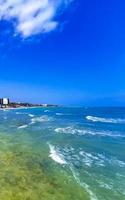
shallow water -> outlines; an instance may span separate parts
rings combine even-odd
[[[59,200],[124,200],[125,198],[125,115],[125,108],[42,108],[31,108],[29,109],[0,110],[0,189],[0,199],[5,200]]]

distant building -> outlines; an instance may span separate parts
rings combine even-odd
[[[9,103],[9,98],[0,98],[0,103],[1,107],[7,107],[7,106]]]

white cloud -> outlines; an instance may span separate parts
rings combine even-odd
[[[15,24],[14,25],[16,30],[14,31],[17,33],[21,33],[24,38],[40,33],[45,33],[49,32],[57,28],[59,21],[55,20],[55,16],[57,15],[59,9],[62,8],[66,7],[73,0],[0,0],[0,20],[4,20],[9,21],[14,20]]]

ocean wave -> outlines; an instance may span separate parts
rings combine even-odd
[[[24,112],[15,112],[15,114],[20,115],[28,115],[28,113]]]
[[[76,172],[75,171],[71,165],[70,168],[70,169],[72,173],[74,178],[78,184],[86,190],[90,197],[90,200],[98,200],[98,199],[95,194],[91,191],[90,186],[84,182],[81,182],[79,176],[80,175]]]
[[[67,165],[70,169],[72,172],[74,178],[77,182],[79,184],[85,189],[90,196],[90,199],[93,200],[97,200],[98,198],[95,193],[94,194],[92,187],[87,183],[82,181],[84,180],[80,178],[80,172],[77,171],[78,167],[83,167],[85,172],[87,170],[89,176],[92,176],[90,175],[88,170],[91,168],[92,169],[96,166],[101,168],[102,167],[110,166],[111,168],[116,167],[122,167],[122,169],[125,165],[124,161],[122,161],[117,158],[113,156],[107,156],[104,154],[93,152],[85,151],[81,149],[83,148],[73,148],[72,146],[68,146],[63,148],[56,148],[52,145],[49,144],[50,152],[49,158],[50,157],[56,162],[63,165],[63,164],[67,164]],[[107,190],[112,190],[113,188],[112,182],[109,180],[111,182],[101,182],[101,180],[96,181],[100,188],[104,188]]]
[[[56,128],[55,131],[57,133],[62,133],[76,135],[82,136],[86,135],[97,136],[107,137],[105,136],[110,137],[115,137],[113,138],[118,137],[125,137],[125,135],[120,134],[116,132],[108,131],[100,131],[85,129],[79,129],[72,127],[65,127],[61,128]]]
[[[94,165],[103,167],[101,166],[105,166],[105,160],[103,160],[100,158],[99,157],[96,153],[92,153],[84,151],[80,149],[77,149],[77,150],[71,147],[66,147],[68,148],[65,148],[61,151],[63,155],[63,156],[69,165],[78,166],[83,166],[83,165],[88,168],[92,167]]]
[[[118,173],[116,173],[116,175],[119,179],[119,177],[125,178],[125,175]]]
[[[47,115],[42,115],[44,116],[32,118],[31,121],[32,124],[38,122],[47,122],[52,120],[52,117],[48,117]]]
[[[79,129],[72,127],[68,126],[70,127],[57,128],[56,127],[55,132],[59,133],[63,133],[75,135],[76,134],[77,135],[81,135],[92,134],[94,133],[88,130],[80,129]]]
[[[57,116],[63,116],[65,114],[61,113],[56,113]]]
[[[115,157],[112,156],[108,157],[104,156],[106,155],[101,154],[97,154],[97,155],[94,153],[90,153],[82,151],[79,152],[80,156],[83,156],[79,159],[83,159],[81,160],[85,163],[84,164],[90,167],[92,166],[92,164],[103,167],[107,165],[107,164],[111,166],[117,166],[121,168],[124,168],[125,166],[125,162],[120,160]]]
[[[2,111],[7,112],[10,110],[8,109],[2,109]]]
[[[93,153],[82,151],[79,152],[80,158],[78,159],[81,159],[84,164],[89,167],[90,167],[94,164],[95,165],[104,167],[105,165],[105,161],[103,159],[99,158],[99,156]]]
[[[24,113],[18,112],[14,113],[18,115],[22,114]]]
[[[118,158],[114,158],[110,160],[109,159],[109,163],[112,165],[115,165],[120,167],[123,168],[125,167],[125,162],[117,159]]]
[[[104,188],[110,190],[114,189],[112,188],[114,187],[110,184],[105,183],[101,181],[98,181],[99,187]]]
[[[44,110],[45,113],[50,112],[50,110]]]
[[[34,115],[30,113],[22,112],[16,112],[17,115],[28,115],[30,117],[34,117]]]
[[[18,129],[23,129],[28,127],[28,125],[26,124],[19,126]]]
[[[86,119],[90,121],[96,122],[109,123],[116,123],[114,124],[121,123],[125,123],[125,119],[116,118],[118,119],[110,118],[104,118],[92,116],[86,116]]]
[[[61,116],[68,115],[72,115],[68,113],[56,113],[57,116]]]
[[[50,153],[49,157],[55,161],[56,162],[62,165],[63,164],[67,164],[62,155],[57,151],[53,145],[49,144],[50,152]]]
[[[29,117],[34,117],[34,115],[32,114],[28,114]]]
[[[103,168],[101,167],[109,166],[113,167],[115,166],[120,168],[124,168],[125,166],[125,161],[121,160],[114,156],[107,156],[104,154],[93,152],[89,152],[85,151],[82,149],[81,148],[75,149],[71,147],[65,147],[65,148],[61,150],[61,153],[68,164],[70,164],[74,166],[83,166],[87,167],[87,169],[92,167],[95,166]]]
[[[65,127],[63,128],[57,128],[56,127],[55,132],[60,133],[74,134],[81,133],[81,134],[85,134],[85,131],[83,130],[79,130],[72,127]]]

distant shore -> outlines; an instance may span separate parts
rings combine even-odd
[[[9,110],[22,109],[29,109],[32,108],[30,109],[35,108],[46,108],[42,106],[33,106],[31,107],[4,107],[0,108],[0,110]]]
[[[21,103],[11,102],[13,103],[9,103],[8,105],[1,105],[1,108],[0,109],[22,109],[35,108],[39,107],[43,108],[52,107],[60,107],[58,105],[48,104],[35,104],[25,103]]]

